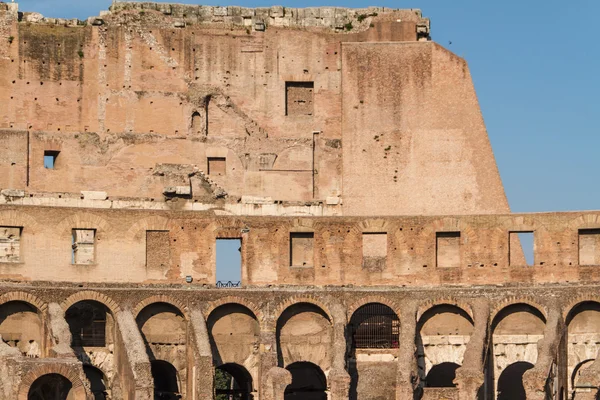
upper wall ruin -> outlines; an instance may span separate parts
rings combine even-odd
[[[417,10],[317,8],[297,9],[278,7],[250,9],[238,7],[189,6],[168,4],[117,2],[107,11],[86,21],[50,19],[35,13],[19,12],[16,4],[1,4],[0,22],[0,136],[7,145],[0,148],[0,188],[58,197],[94,191],[112,199],[148,198],[158,202],[200,203],[217,210],[236,204],[261,205],[279,203],[337,207],[343,215],[458,214],[509,212],[466,62],[429,40],[429,21]]]

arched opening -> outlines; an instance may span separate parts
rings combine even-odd
[[[439,388],[446,387],[456,387],[453,381],[456,377],[456,370],[461,366],[457,364],[450,362],[443,362],[432,367],[426,377],[426,387]]]
[[[308,362],[297,362],[290,365],[286,368],[292,374],[292,382],[286,388],[284,394],[284,400],[327,400],[327,384],[326,377],[322,370],[315,364]]]
[[[90,365],[84,365],[83,368],[86,377],[90,384],[90,390],[92,394],[94,400],[104,400],[108,399],[108,394],[107,387],[106,378],[103,372],[97,368]]]
[[[35,358],[42,357],[43,353],[43,337],[42,320],[36,307],[28,303],[20,301],[11,301],[0,306],[0,334],[4,342],[10,346],[18,349],[24,355],[28,357]]]
[[[395,360],[398,355],[400,322],[397,314],[389,306],[379,303],[369,303],[362,306],[355,311],[350,319],[348,330],[350,337],[350,352],[348,362],[348,371],[351,377],[350,392],[350,400],[361,398],[377,398],[383,400],[391,400],[395,398],[395,384],[396,380],[395,373]]]
[[[487,386],[490,390],[494,387],[498,395],[497,399],[513,399],[517,400],[525,397],[522,380],[522,373],[534,366],[537,360],[538,342],[543,339],[546,321],[544,315],[537,309],[527,304],[520,303],[511,305],[501,310],[492,321],[492,341],[490,363],[487,370],[495,372],[487,378],[495,379]],[[504,371],[510,368],[506,375]],[[519,395],[523,397],[510,397]]]
[[[466,348],[473,330],[473,321],[468,313],[455,305],[447,304],[441,304],[428,309],[419,320],[417,340],[419,373],[423,387],[454,387],[455,370],[462,364]]]
[[[331,346],[333,330],[329,316],[318,306],[308,303],[298,303],[287,308],[278,319],[276,329],[276,334],[279,365],[283,367],[299,361],[307,361],[319,366],[324,370],[329,370],[331,362]]]
[[[217,367],[215,371],[215,376],[214,385],[216,396],[216,400],[252,400],[252,378],[249,372],[243,367],[237,364],[229,363]]]
[[[179,388],[177,372],[176,368],[173,365],[166,361],[160,360],[151,360],[151,368],[154,384],[154,400],[174,400],[182,398]]]
[[[377,303],[371,303],[363,306],[356,310],[351,319],[350,324],[353,343],[354,348],[361,349],[383,349],[398,348],[399,344],[399,319],[395,312],[389,307],[383,304]]]
[[[515,362],[504,369],[498,380],[497,400],[526,400],[526,394],[523,383],[523,376],[526,371],[533,368],[535,366],[528,362]]]
[[[200,113],[196,111],[192,115],[192,126],[191,124],[193,134],[203,134],[205,129],[206,123],[205,119],[203,119]]]
[[[587,385],[580,385],[583,387],[578,387],[580,377],[584,370],[591,365],[590,360],[594,360],[600,350],[600,303],[590,301],[580,303],[573,308],[569,313],[566,319],[567,327],[567,373],[571,378],[568,383],[569,387],[569,392],[588,391]]]
[[[155,381],[155,399],[168,400],[180,398],[186,396],[185,380],[181,381],[177,378],[187,376],[188,367],[187,344],[187,321],[182,312],[176,307],[170,304],[162,302],[158,302],[146,306],[138,315],[136,320],[146,345],[146,350],[152,365],[153,377]]]
[[[108,308],[104,305],[96,301],[84,300],[76,303],[69,307],[65,313],[65,318],[69,326],[72,337],[72,347],[76,348],[87,347],[105,347],[107,344],[107,324]]]
[[[258,343],[258,339],[260,332],[260,327],[257,319],[253,312],[244,306],[239,304],[224,304],[217,308],[210,313],[207,322],[207,326],[210,337],[213,357],[215,361],[215,365],[233,363],[241,365],[248,361],[252,364],[252,358],[258,363],[257,354],[254,350],[255,344]]]
[[[28,395],[28,400],[73,400],[72,387],[72,383],[65,377],[59,374],[48,374],[40,377],[34,381],[29,390]]]

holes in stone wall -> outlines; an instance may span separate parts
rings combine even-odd
[[[515,266],[516,265],[534,265],[534,231],[515,231],[513,232],[509,232],[509,265]]]

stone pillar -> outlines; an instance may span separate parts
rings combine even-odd
[[[484,372],[484,362],[487,349],[489,318],[490,313],[489,308],[489,302],[485,299],[480,299],[475,301],[471,304],[473,313],[474,328],[465,351],[462,365],[457,371],[455,381],[459,390],[459,400],[471,400],[477,398],[477,393],[483,385],[485,377]]]
[[[261,327],[259,348],[260,350],[260,400],[283,400],[285,388],[291,383],[291,373],[285,369],[278,366],[277,338],[276,337],[276,322],[273,318],[267,317]]]
[[[50,348],[48,352],[49,356],[58,358],[65,357],[75,357],[74,351],[71,347],[72,336],[67,322],[66,321],[64,316],[65,312],[59,304],[55,303],[50,303],[48,306],[48,310],[50,337]]]
[[[213,397],[214,373],[212,351],[205,318],[199,309],[192,309],[190,313],[190,331],[191,347],[188,371],[188,399],[199,400],[210,399]]]
[[[130,310],[123,310],[116,313],[117,333],[115,342],[116,348],[116,362],[123,392],[123,400],[154,400],[154,395],[153,380],[150,363],[146,350],[144,342],[134,317]]]
[[[555,303],[549,310],[543,339],[538,342],[538,354],[535,367],[525,372],[523,378],[523,382],[526,392],[528,400],[546,400],[545,386],[553,363],[556,359],[558,350],[564,327],[564,321],[562,320],[561,309]]]
[[[332,367],[329,374],[330,400],[347,400],[349,397],[350,377],[346,369],[346,364],[347,342],[345,332],[347,325],[347,312],[341,304],[334,304],[331,308],[333,320],[333,336],[331,352],[332,352]]]
[[[419,382],[416,352],[416,345],[415,341],[416,337],[417,322],[416,319],[418,307],[416,301],[408,301],[402,303],[402,310],[399,310],[400,330],[400,337],[398,363],[396,395],[396,400],[414,400],[414,392],[417,387]]]

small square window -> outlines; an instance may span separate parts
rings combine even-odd
[[[290,266],[297,267],[312,267],[314,264],[314,233],[310,232],[294,232],[290,234]]]
[[[22,227],[18,227],[0,226],[0,262],[20,262],[20,246]]]
[[[73,229],[72,234],[72,264],[94,264],[95,260],[95,236],[96,232],[95,229]]]
[[[314,112],[313,96],[314,94],[314,82],[286,82],[286,115],[291,116],[312,116]]]
[[[51,150],[48,150],[44,151],[44,168],[49,169],[55,169],[58,156],[60,152]]]
[[[219,176],[226,175],[226,157],[208,157],[208,175]]]
[[[460,243],[460,232],[436,232],[436,263],[438,268],[457,268],[461,266]]]

